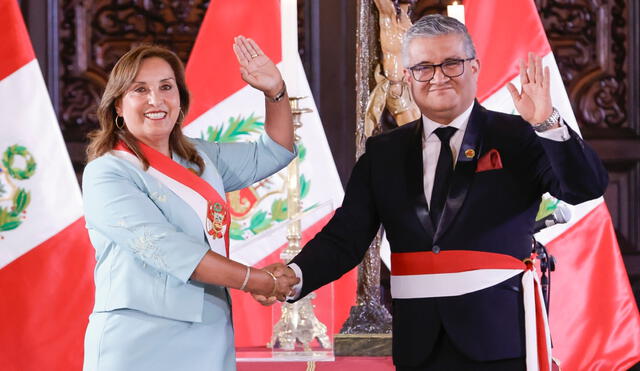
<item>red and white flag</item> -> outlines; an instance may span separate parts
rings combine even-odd
[[[46,87],[16,0],[0,0],[0,122],[0,369],[7,371],[50,370],[72,370],[81,368],[83,356],[83,338],[93,300],[93,281],[94,253],[85,230],[80,192]]]
[[[557,258],[557,266],[552,278],[549,318],[553,343],[553,354],[563,370],[626,370],[640,360],[640,318],[619,249],[609,213],[603,198],[572,207],[572,221],[545,229],[535,237]],[[478,99],[486,108],[509,113],[517,113],[505,84],[512,82],[519,88],[518,59],[525,59],[530,51],[543,56],[543,64],[551,69],[551,91],[554,105],[574,131],[580,133],[559,71],[533,0],[515,0],[507,2],[495,0],[468,0],[464,2],[466,24],[473,38],[482,67],[478,84]]]
[[[202,24],[186,68],[187,81],[192,97],[192,104],[183,130],[187,135],[212,141],[229,142],[250,140],[263,133],[265,100],[263,94],[247,85],[240,77],[238,62],[232,50],[233,38],[239,34],[254,39],[279,68],[286,82],[289,96],[309,97],[300,101],[300,107],[310,108],[314,112],[301,114],[302,127],[296,131],[300,137],[299,156],[300,185],[303,214],[302,220],[302,244],[313,237],[325,224],[342,201],[343,191],[322,126],[297,50],[297,19],[295,15],[296,2],[288,0],[236,1],[212,1]],[[287,242],[286,183],[287,171],[285,169],[265,180],[240,191],[227,194],[232,210],[230,255],[232,259],[248,264],[262,266],[279,260],[279,254]],[[234,290],[232,294],[236,345],[241,347],[264,346],[270,339],[272,327],[272,308],[259,306],[249,295]],[[334,291],[335,308],[328,302],[316,301],[316,312],[321,320],[324,314],[331,316],[335,310],[334,327],[329,333],[336,333],[348,315],[350,306],[355,304],[355,273],[351,272],[332,286],[320,290]]]

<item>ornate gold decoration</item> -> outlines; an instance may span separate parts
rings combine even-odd
[[[407,12],[409,4],[401,4],[397,8],[391,0],[374,0],[378,10],[380,34],[380,45],[382,52],[382,58],[381,65],[384,71],[380,71],[380,66],[376,66],[374,76],[377,84],[370,94],[367,106],[365,120],[365,134],[369,136],[374,134],[374,128],[379,125],[382,113],[385,106],[394,118],[399,127],[400,126],[420,118],[420,111],[412,98],[409,86],[404,80],[404,75],[402,61],[402,47],[403,35],[412,24]]]
[[[310,343],[316,338],[321,346],[326,349],[332,348],[327,332],[327,327],[319,321],[314,312],[312,300],[317,296],[314,292],[294,303],[282,303],[281,319],[274,325],[272,337],[267,346],[271,348],[280,348],[286,350],[293,350],[298,342],[302,344],[304,351],[311,351]],[[287,207],[289,223],[288,228],[288,244],[279,257],[286,263],[301,251],[300,241],[301,237],[301,209],[298,157],[287,166]],[[298,102],[304,97],[289,97],[292,109],[294,126],[294,132],[302,126],[300,119],[302,113],[313,112],[308,108],[300,108]],[[295,133],[295,140],[298,144],[301,138]]]

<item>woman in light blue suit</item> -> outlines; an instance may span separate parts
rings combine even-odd
[[[233,47],[239,62],[242,78],[253,87],[264,92],[266,104],[265,134],[256,143],[226,144],[212,143],[183,136],[180,127],[189,107],[189,95],[186,88],[183,65],[175,54],[157,46],[140,46],[126,53],[113,68],[98,110],[100,128],[92,134],[88,152],[89,163],[84,171],[83,184],[86,223],[96,254],[95,282],[96,290],[95,305],[85,337],[84,370],[235,370],[235,354],[228,287],[283,300],[297,281],[246,266],[228,259],[229,215],[224,193],[245,187],[276,172],[288,164],[295,156],[292,119],[284,82],[277,68],[252,40],[239,36]]]

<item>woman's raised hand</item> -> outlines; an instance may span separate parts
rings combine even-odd
[[[273,97],[277,95],[283,87],[284,82],[280,72],[271,59],[267,57],[254,40],[245,37],[240,35],[234,38],[233,49],[239,62],[242,79],[253,87],[263,92],[269,97]]]

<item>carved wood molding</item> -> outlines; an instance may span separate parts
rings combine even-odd
[[[169,47],[185,62],[189,55],[199,28],[209,3],[209,0],[131,0],[127,1],[95,0],[64,0],[59,4],[60,18],[59,30],[60,38],[60,93],[61,101],[59,113],[60,122],[64,137],[68,144],[77,147],[86,143],[86,134],[97,127],[96,110],[110,71],[118,58],[136,44],[145,43],[155,43]],[[73,151],[72,160],[77,172],[81,172],[84,158],[80,151]]]
[[[597,128],[610,130],[607,136],[615,135],[619,137],[624,136],[624,128],[628,132],[630,128],[627,106],[627,74],[628,22],[626,0],[536,0],[536,4],[553,50],[566,87],[580,126],[589,129]]]
[[[640,216],[640,191],[637,185],[640,184],[640,160],[629,160],[627,161],[618,161],[612,164],[608,164],[610,179],[609,186],[604,199],[609,207],[613,222],[616,227],[619,244],[623,252],[627,252],[638,251],[637,247],[640,236],[640,231],[637,227]]]
[[[640,21],[637,2],[626,0],[536,0],[537,5],[577,118],[584,136],[589,140],[604,161],[610,175],[610,183],[605,195],[623,251],[640,251],[640,216],[638,210],[640,206],[640,195],[638,191],[640,184],[640,127],[638,112],[640,108],[633,98],[638,96],[638,67],[633,64],[638,62],[639,49],[637,28]]]

